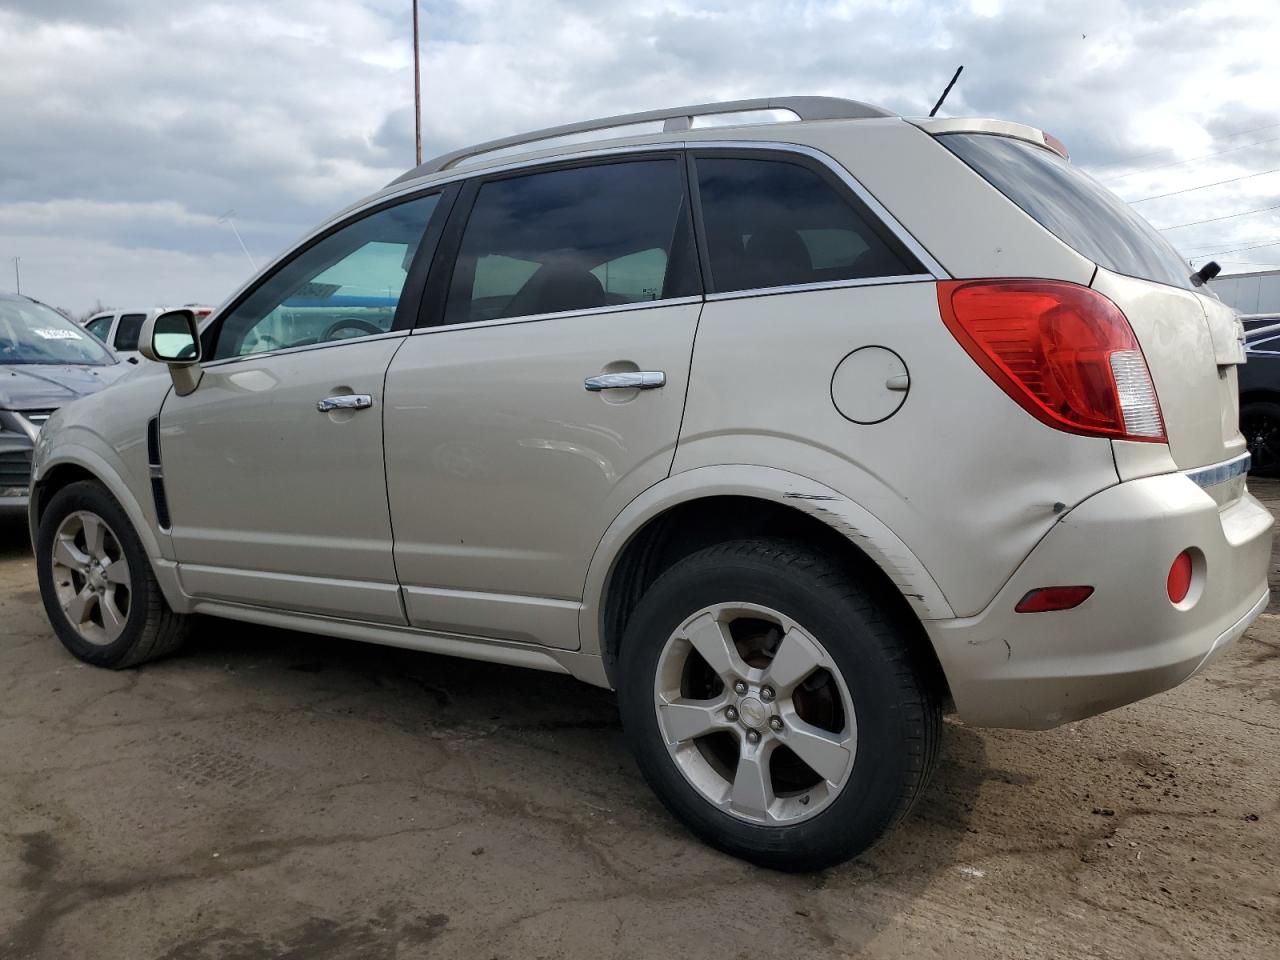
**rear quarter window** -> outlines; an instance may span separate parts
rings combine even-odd
[[[773,157],[696,154],[697,184],[714,291],[721,292],[912,275],[925,270],[864,206],[837,190],[833,183],[809,165]]]
[[[1170,243],[1126,203],[1056,153],[1028,142],[990,134],[945,134],[936,139],[1034,219],[1079,254],[1116,273],[1192,290],[1190,271]]]

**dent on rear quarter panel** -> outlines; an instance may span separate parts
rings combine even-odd
[[[899,538],[867,510],[829,487],[783,469],[760,465],[725,463],[678,471],[635,498],[609,526],[593,556],[584,590],[585,601],[579,620],[583,654],[599,654],[601,602],[607,580],[622,549],[650,520],[675,506],[708,497],[737,496],[773,501],[811,513],[858,545],[890,577],[922,620],[948,618],[954,615],[943,594],[923,564]]]
[[[1118,481],[1109,440],[1065,434],[1041,424],[1000,390],[954,340],[939,318],[935,283],[923,282],[770,295],[708,302],[700,320],[684,421],[672,473],[720,464],[775,464],[835,491],[882,523],[928,571],[957,617],[981,611],[1063,511]],[[883,422],[863,426],[842,417],[829,393],[833,372],[848,352],[872,343],[897,352],[910,370],[910,392],[898,412]],[[819,502],[800,498],[788,502],[811,509]]]

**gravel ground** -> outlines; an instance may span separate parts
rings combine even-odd
[[[1158,698],[1047,733],[976,730],[948,723],[939,774],[908,822],[860,861],[812,876],[764,872],[701,847],[670,819],[645,787],[624,748],[612,696],[561,677],[208,620],[188,653],[139,670],[114,674],[79,665],[54,641],[40,606],[24,530],[0,525],[0,957],[199,960],[461,957],[818,957],[1007,958],[1280,957],[1280,616],[1268,614],[1205,674]],[[1280,510],[1280,484],[1253,485]]]

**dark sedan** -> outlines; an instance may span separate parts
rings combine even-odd
[[[33,444],[41,425],[58,407],[108,386],[133,367],[119,359],[83,329],[54,310],[27,297],[0,293],[0,513],[26,511]]]
[[[1245,330],[1247,363],[1239,368],[1240,428],[1246,439],[1252,458],[1251,472],[1264,476],[1280,475],[1280,316],[1251,316],[1243,318]]]

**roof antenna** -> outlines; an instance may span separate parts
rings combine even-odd
[[[1191,274],[1190,278],[1194,286],[1201,286],[1214,279],[1221,271],[1220,265],[1215,261],[1210,261]]]
[[[929,114],[929,117],[934,117],[942,105],[959,77],[964,68],[961,64],[957,69],[938,100],[933,107]]]

